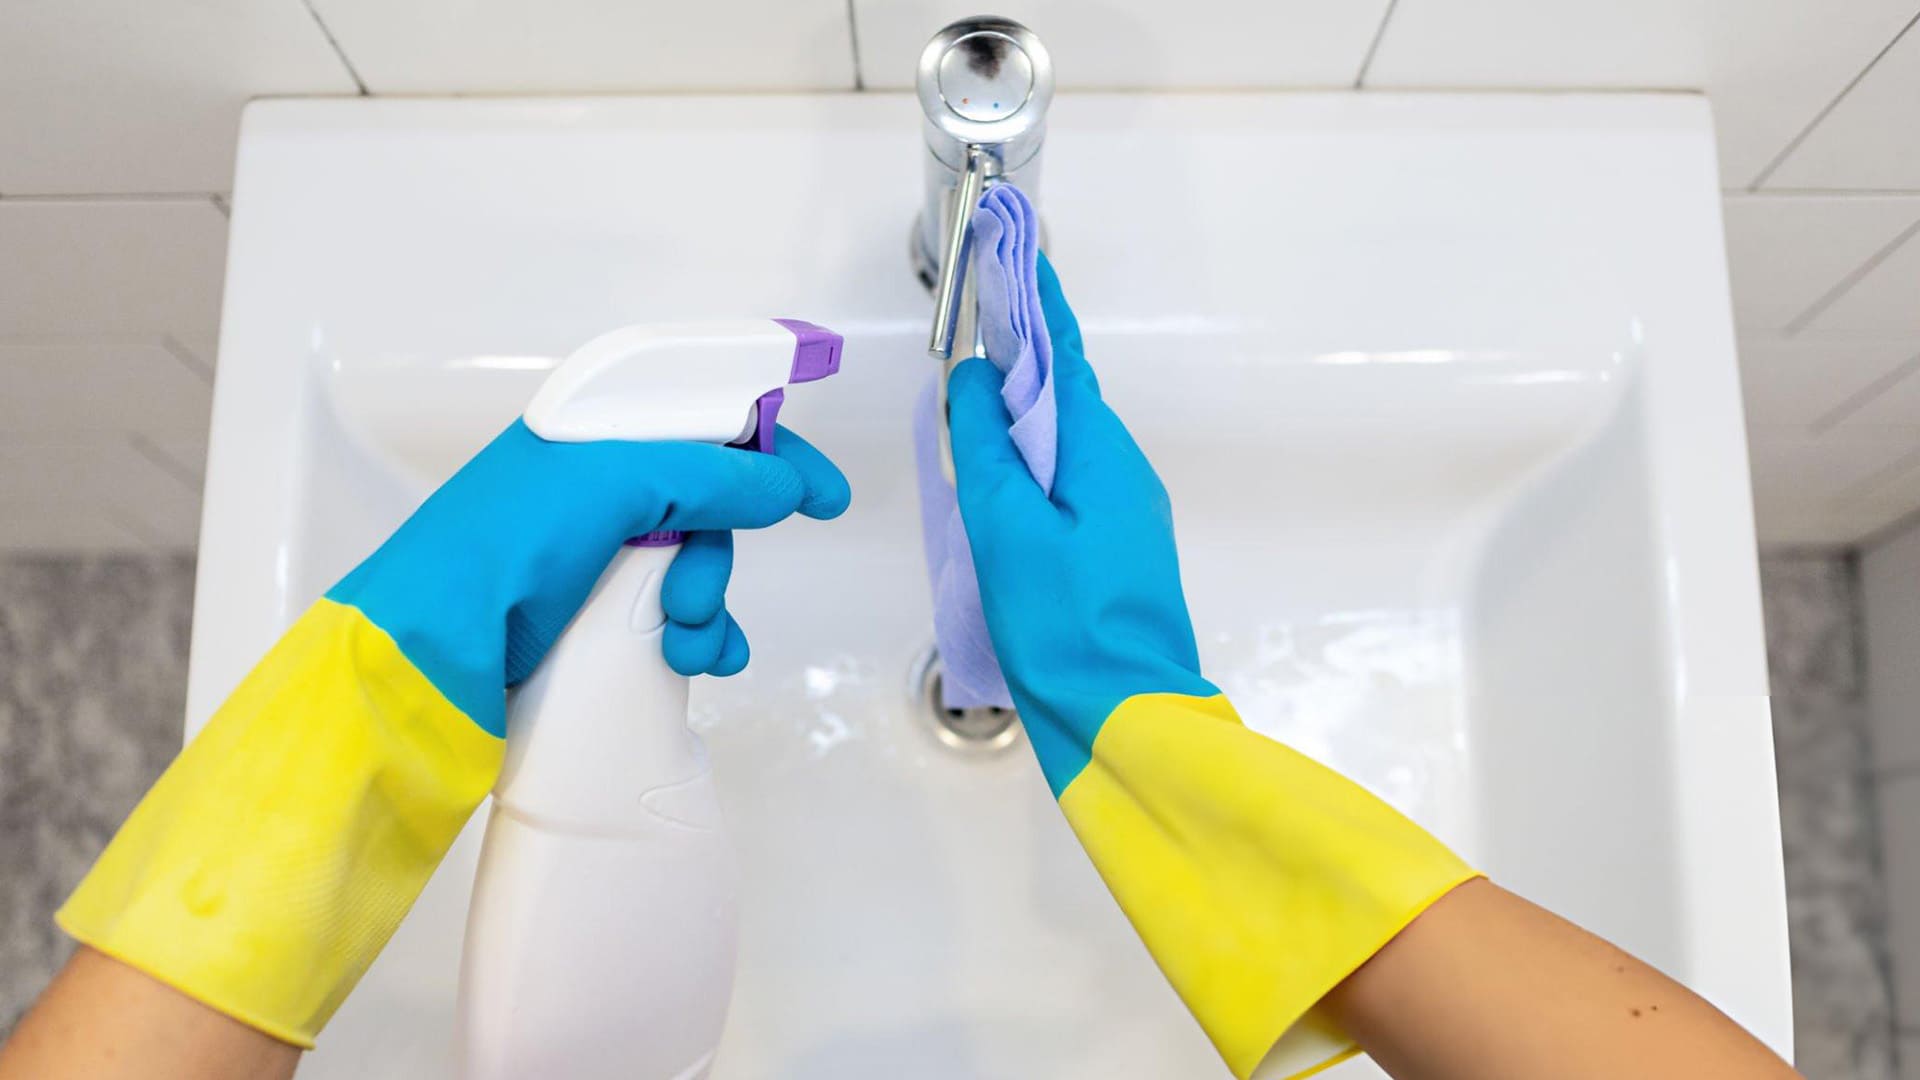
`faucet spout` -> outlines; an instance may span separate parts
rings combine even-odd
[[[971,328],[974,321],[966,301],[970,281],[970,208],[977,207],[989,182],[999,174],[995,160],[982,146],[969,145],[966,152],[966,165],[947,200],[945,234],[934,293],[935,303],[929,350],[931,357],[944,361],[952,360],[955,340],[963,321]]]

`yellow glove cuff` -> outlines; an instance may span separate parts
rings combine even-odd
[[[1351,1040],[1314,1006],[1438,898],[1478,874],[1417,825],[1341,775],[1245,727],[1225,697],[1148,694],[1124,700],[1099,728],[1088,766],[1064,789],[1059,803],[1085,849],[1148,948],[1236,1076],[1245,1080],[1266,1060],[1262,1075],[1307,1076],[1357,1052]]]
[[[283,1041],[307,1048],[381,949],[499,772],[504,745],[457,709],[406,659],[390,637],[353,608],[322,600],[294,624],[145,796],[55,919],[71,936]]]

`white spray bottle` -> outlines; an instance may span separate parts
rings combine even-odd
[[[461,1072],[466,1079],[698,1080],[707,1076],[725,1019],[734,968],[737,881],[704,745],[687,727],[688,680],[668,668],[661,653],[661,580],[682,538],[657,532],[628,542],[540,666],[509,698],[505,761],[495,792],[469,916],[459,990]],[[565,360],[542,385],[524,414],[528,428],[548,440],[696,440],[769,450],[785,384],[823,378],[837,370],[842,340],[830,331],[795,319],[629,327],[598,337]]]

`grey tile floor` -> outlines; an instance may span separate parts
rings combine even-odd
[[[0,558],[0,1033],[7,1032],[71,947],[50,921],[53,912],[179,746],[194,568],[186,555],[136,558]]]
[[[176,748],[183,703],[193,570],[187,556],[0,559],[0,1037],[9,1030],[70,949],[49,916]],[[1884,891],[1878,863],[1862,687],[1856,587],[1851,564],[1840,558],[1790,556],[1762,560],[1788,879],[1800,1066],[1814,1080],[1891,1080],[1897,1075],[1886,949]]]
[[[1813,1080],[1891,1080],[1899,1075],[1894,1029],[1884,881],[1880,866],[1856,574],[1851,560],[1830,556],[1771,556],[1761,562],[1787,884],[1795,1002],[1797,1064]]]

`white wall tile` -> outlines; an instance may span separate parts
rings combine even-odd
[[[84,502],[63,502],[10,505],[0,517],[0,553],[18,552],[71,554],[150,550],[158,546],[150,535],[137,532],[100,505]]]
[[[1866,542],[1903,528],[1920,508],[1920,451],[1904,458],[1901,467],[1890,468],[1875,481],[1845,494],[1841,500],[1844,516],[1859,522],[1859,528],[1852,539],[1855,543]]]
[[[702,0],[696,3],[645,3],[615,0],[412,0],[318,0],[314,6],[373,93],[629,91],[633,90],[850,89],[854,84],[852,38],[844,0]]]
[[[0,338],[113,338],[157,341],[169,334],[204,360],[212,359],[217,333],[228,221],[208,201],[141,201],[21,202],[0,199]]]
[[[864,80],[872,89],[912,88],[918,55],[931,35],[948,22],[986,10],[1024,22],[1041,37],[1053,59],[1058,85],[1069,88],[1126,89],[1148,87],[1351,87],[1387,7],[1387,0],[1193,0],[1173,7],[1153,0],[1115,0],[1095,5],[1019,0],[983,5],[965,0],[854,0]]]
[[[1742,343],[1743,386],[1750,422],[1758,424],[1753,467],[1757,501],[1767,508],[1760,516],[1775,542],[1784,542],[1779,533],[1816,533],[1840,542],[1854,542],[1882,531],[1920,508],[1920,445],[1909,445],[1920,426],[1920,336],[1890,343],[1802,338],[1786,342]],[[1798,421],[1810,412],[1824,432],[1802,432],[1802,443],[1765,425],[1771,420]]]
[[[1834,490],[1858,484],[1910,453],[1920,450],[1920,426],[1858,429],[1841,428],[1820,435],[1803,428],[1756,424],[1748,427],[1751,460],[1773,486],[1829,489]]]
[[[43,433],[91,430],[124,430],[168,434],[206,431],[212,387],[206,378],[159,344],[67,341],[23,344],[0,338],[0,432]]]
[[[1742,386],[1748,422],[1761,425],[1812,426],[1861,393],[1909,365],[1920,368],[1920,339],[1883,341],[1787,339],[1775,336],[1742,334],[1739,347]],[[1912,417],[1905,422],[1920,428],[1920,408],[1916,408]]]
[[[1806,329],[1815,332],[1893,336],[1920,335],[1920,229],[1910,229],[1903,241],[1828,305],[1820,309],[1806,324]]]
[[[1904,461],[1920,461],[1920,426],[1896,428],[1839,429],[1817,435],[1805,428],[1750,424],[1748,432],[1758,538],[1762,544],[1847,545],[1900,515],[1864,498],[1863,486],[1897,477]]]
[[[1920,424],[1920,363],[1909,361],[1891,372],[1868,393],[1862,393],[1833,418],[1841,429],[1853,429],[1913,425]],[[1920,355],[1920,341],[1912,347]]]
[[[23,533],[20,546],[54,546],[63,529],[71,529],[80,543],[98,543],[99,522],[112,522],[148,545],[170,548],[191,547],[197,534],[199,494],[192,486],[139,451],[126,433],[102,432],[47,435],[0,433],[0,519],[19,519],[12,528]]]
[[[1855,510],[1837,510],[1819,500],[1779,496],[1766,499],[1755,493],[1756,541],[1764,549],[1843,551],[1850,547],[1863,535],[1871,533],[1875,524],[1873,519]]]
[[[1762,550],[1817,550],[1821,552],[1843,552],[1860,532],[1858,524],[1850,517],[1814,500],[1797,500],[1783,496],[1764,498],[1756,491],[1753,500],[1753,533]]]
[[[1920,220],[1920,197],[1734,195],[1724,201],[1724,219],[1737,325],[1744,331],[1784,329],[1907,228]]]
[[[230,188],[239,109],[249,97],[276,94],[353,94],[357,88],[300,0],[196,0],[192,3],[154,3],[147,0],[61,0],[7,4],[0,33],[0,195],[43,193],[212,192]]]
[[[1746,187],[1914,16],[1913,0],[1614,0],[1591,3],[1542,2],[1538,0],[1400,0],[1371,68],[1366,85],[1377,87],[1617,87],[1705,89],[1713,102],[1719,134],[1723,179],[1727,187]]]
[[[1911,771],[1883,778],[1878,791],[1882,844],[1888,891],[1889,943],[1894,959],[1895,998],[1901,1027],[1920,1030],[1920,774]]]
[[[1820,497],[1785,494],[1765,495],[1755,492],[1756,541],[1763,548],[1843,551],[1854,546],[1860,539],[1903,519],[1904,512],[1873,503],[1838,506]]]
[[[1920,27],[1911,27],[1766,181],[1768,187],[1827,189],[1891,189],[1920,190],[1920,40]]]
[[[1860,582],[1866,652],[1868,703],[1875,763],[1886,769],[1920,768],[1920,522],[1878,542],[1861,553]],[[1920,844],[1920,833],[1912,839]]]

